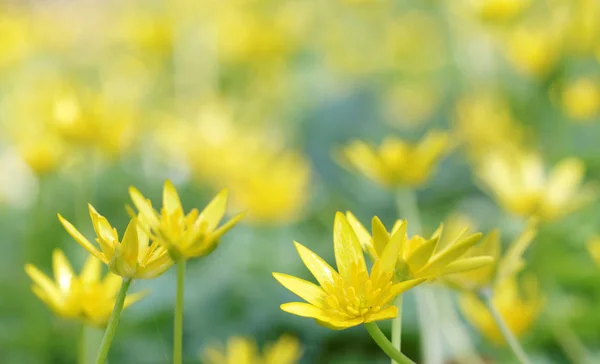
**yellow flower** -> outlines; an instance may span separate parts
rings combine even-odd
[[[591,238],[590,238],[587,244],[587,246],[589,253],[597,265],[600,266],[600,236],[595,236]]]
[[[567,215],[595,199],[595,189],[590,185],[581,186],[585,167],[580,159],[572,158],[564,159],[553,168],[548,176],[542,160],[538,154],[524,151],[512,153],[506,151],[487,154],[482,160],[476,172],[485,189],[496,198],[497,202],[506,210],[520,216],[534,216],[546,220],[553,220]]]
[[[338,212],[334,224],[334,249],[338,273],[317,255],[302,245],[295,242],[296,249],[304,263],[318,281],[320,286],[296,277],[279,273],[273,273],[274,277],[285,287],[309,303],[294,302],[281,305],[282,310],[299,316],[313,318],[320,324],[333,329],[343,329],[366,323],[394,318],[399,312],[392,304],[394,298],[405,291],[425,281],[425,279],[411,279],[398,283],[394,283],[394,268],[404,240],[405,230],[401,230],[391,238],[389,243],[382,252],[380,258],[376,260],[369,274],[361,247],[357,237],[344,215]]]
[[[51,135],[46,135],[41,137],[36,137],[26,140],[18,141],[17,150],[22,158],[27,164],[36,174],[41,175],[50,173],[54,171],[58,168],[64,153],[64,146],[60,139],[56,138]]]
[[[396,275],[403,279],[415,279],[419,278],[434,279],[448,274],[466,271],[482,267],[492,263],[493,258],[489,256],[475,256],[465,257],[465,253],[478,242],[482,234],[477,233],[466,236],[468,228],[462,228],[459,234],[455,236],[453,240],[443,247],[438,244],[442,235],[443,225],[439,227],[429,240],[417,235],[408,240],[406,233],[406,222],[398,219],[390,234],[377,216],[372,219],[372,236],[352,213],[347,212],[347,218],[359,239],[364,251],[369,253],[373,260],[381,259],[382,255],[392,241],[399,235],[400,243],[400,249],[396,257]]]
[[[572,119],[583,122],[588,121],[598,115],[600,111],[600,84],[595,80],[591,78],[579,78],[567,84],[565,88],[562,90],[561,99],[560,99],[564,112]]]
[[[134,204],[139,211],[143,227],[147,224],[148,228],[147,233],[157,242],[167,249],[172,257],[176,260],[203,256],[208,254],[216,248],[221,237],[240,221],[244,213],[239,214],[220,227],[217,227],[225,214],[228,195],[227,189],[222,191],[199,213],[198,209],[193,209],[186,215],[184,211],[178,194],[172,183],[167,179],[163,191],[163,206],[160,213],[153,209],[151,201],[147,199],[134,187],[130,187],[130,196]]]
[[[540,293],[537,280],[531,276],[527,276],[524,280],[521,294],[517,281],[514,277],[507,279],[498,285],[493,292],[492,302],[500,313],[509,328],[516,336],[520,336],[526,332],[532,327],[534,322],[540,314],[544,305],[545,299]],[[467,320],[474,326],[489,340],[494,343],[499,345],[504,343],[504,338],[487,308],[474,293],[466,293],[460,297],[459,302],[462,311]]]
[[[73,238],[77,242],[91,254],[107,265],[113,273],[126,279],[133,278],[149,279],[157,277],[166,271],[173,263],[166,249],[154,241],[150,245],[148,236],[143,230],[138,222],[138,218],[132,218],[120,242],[117,229],[112,227],[107,219],[96,211],[93,206],[89,204],[89,210],[93,226],[97,236],[96,241],[100,247],[100,251],[76,229],[73,225],[58,214],[59,219],[63,226]]]
[[[299,361],[301,354],[300,344],[296,338],[286,335],[282,335],[276,342],[266,345],[262,354],[259,354],[256,344],[253,340],[247,338],[237,337],[233,337],[228,340],[226,348],[222,349],[215,347],[210,347],[205,350],[202,356],[204,363],[209,364],[294,364]]]
[[[475,9],[480,17],[484,20],[491,21],[505,21],[513,19],[517,16],[522,13],[525,8],[531,4],[531,0],[477,0],[472,2]]]
[[[479,244],[470,248],[463,257],[466,258],[480,256],[490,256],[494,258],[493,263],[480,268],[464,272],[449,275],[443,278],[450,286],[463,290],[472,291],[476,291],[490,287],[497,283],[520,272],[525,266],[523,255],[527,248],[531,245],[537,234],[538,220],[532,219],[527,225],[523,232],[514,240],[503,255],[501,247],[500,232],[496,229],[485,236]]]
[[[358,140],[352,142],[342,149],[342,164],[348,166],[367,177],[385,186],[394,187],[402,185],[415,186],[421,185],[429,179],[439,161],[449,150],[448,134],[436,131],[431,131],[417,144],[410,144],[396,137],[387,137],[376,150],[366,143]]]
[[[470,157],[475,160],[492,150],[513,148],[513,144],[522,144],[524,137],[524,130],[512,114],[507,100],[497,93],[489,90],[477,90],[461,97],[456,107],[455,129],[461,143],[465,145]]]
[[[88,257],[79,276],[75,275],[72,267],[61,250],[57,249],[53,253],[53,261],[54,281],[32,264],[25,264],[25,270],[34,283],[32,287],[34,294],[53,310],[56,314],[62,317],[81,320],[88,324],[99,326],[105,325],[110,318],[121,283],[121,279],[110,272],[101,280],[101,262],[93,256]],[[125,307],[129,306],[143,298],[147,294],[142,292],[128,295],[125,300]]]
[[[561,31],[558,25],[549,23],[547,20],[544,24],[527,24],[515,28],[506,41],[507,55],[517,70],[527,75],[538,77],[545,76],[554,66],[559,57],[562,44]]]

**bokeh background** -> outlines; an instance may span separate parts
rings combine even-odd
[[[336,163],[335,151],[354,138],[376,143],[389,134],[415,141],[432,128],[448,131],[455,149],[417,194],[426,231],[430,231],[455,211],[472,217],[483,232],[499,227],[508,243],[522,228],[476,185],[472,167],[481,147],[514,140],[540,152],[549,165],[570,155],[584,160],[587,180],[600,180],[600,2],[593,0],[455,0],[451,1],[357,0],[258,0],[0,1],[0,362],[5,363],[75,363],[78,325],[55,317],[32,293],[23,266],[28,261],[51,273],[51,250],[60,246],[79,270],[87,255],[57,223],[58,211],[89,236],[92,232],[86,209],[89,201],[120,230],[127,224],[127,186],[134,185],[152,199],[158,199],[165,178],[171,178],[181,192],[185,209],[204,206],[223,186],[231,188],[231,212],[249,210],[243,225],[231,231],[212,255],[188,263],[184,341],[185,359],[197,363],[205,346],[235,335],[250,336],[261,344],[287,332],[301,339],[304,363],[385,363],[389,361],[361,327],[335,332],[279,310],[279,305],[294,298],[270,276],[277,270],[307,278],[309,274],[292,248],[295,239],[333,262],[332,224],[335,211],[351,210],[365,222],[376,214],[388,225],[398,218],[393,194],[363,178],[350,173]],[[537,275],[547,299],[543,314],[521,340],[536,362],[568,362],[555,333],[563,325],[570,327],[591,352],[600,350],[600,273],[585,249],[586,240],[600,231],[600,208],[595,203],[559,221],[544,225],[527,256],[527,270]],[[153,281],[136,281],[133,290],[151,289],[151,295],[125,311],[111,355],[113,363],[168,363],[171,355],[174,270]],[[409,293],[405,311],[404,352],[419,359],[415,304]],[[502,362],[513,360],[507,348],[490,344],[465,323],[482,356]]]

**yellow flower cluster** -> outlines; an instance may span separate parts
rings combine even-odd
[[[202,353],[203,362],[207,364],[294,364],[299,361],[301,354],[301,350],[300,345],[297,339],[287,335],[283,335],[275,342],[266,345],[261,355],[255,342],[249,338],[237,337],[232,337],[228,339],[226,347],[223,349],[216,346],[209,347]]]

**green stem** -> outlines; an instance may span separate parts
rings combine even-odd
[[[401,350],[401,344],[402,322],[402,314],[403,300],[402,295],[398,295],[394,303],[398,310],[398,315],[393,319],[392,324],[392,339],[391,341],[393,346],[399,350]],[[394,360],[392,359],[392,364],[399,364]]]
[[[87,362],[87,357],[86,336],[86,325],[82,322],[79,334],[78,353],[78,364],[86,364]]]
[[[408,222],[407,227],[409,236],[421,234],[421,224],[420,215],[417,202],[416,194],[413,190],[409,189],[399,189],[397,192],[397,196],[396,200],[397,204],[397,210],[399,215]]]
[[[174,335],[173,358],[173,364],[182,364],[183,340],[183,332],[184,292],[185,266],[186,262],[185,259],[181,259],[177,264],[177,285],[174,324]]]
[[[514,354],[518,360],[521,364],[529,364],[531,363],[526,354],[524,350],[508,326],[500,313],[495,306],[492,299],[493,294],[491,290],[482,291],[479,295],[481,300],[484,302],[495,321],[502,334],[512,350]]]
[[[104,364],[108,355],[112,342],[114,338],[124,304],[127,292],[132,280],[131,277],[127,279],[123,279],[119,292],[116,299],[115,304],[100,346],[96,360],[96,364]]]
[[[380,348],[393,360],[399,364],[416,364],[414,362],[403,354],[397,349],[392,344],[383,333],[375,323],[371,322],[372,323],[365,323],[364,325],[370,335]]]

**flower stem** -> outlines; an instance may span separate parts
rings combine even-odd
[[[174,322],[174,333],[173,356],[173,364],[182,364],[183,338],[183,323],[184,301],[183,303],[184,293],[185,267],[186,263],[185,259],[180,259],[177,265],[177,285],[175,309]]]
[[[491,290],[487,290],[479,293],[480,299],[484,302],[506,341],[509,345],[514,354],[518,360],[522,364],[529,364],[531,363],[522,347],[519,342],[511,331],[500,313],[495,306],[492,299],[493,294]]]
[[[118,327],[121,312],[123,308],[127,292],[132,280],[131,278],[126,279],[124,278],[121,285],[120,290],[117,296],[114,307],[101,343],[101,345],[96,358],[96,364],[104,364],[108,355],[112,342],[116,333],[117,325]]]
[[[399,350],[401,350],[401,344],[402,322],[402,314],[403,300],[402,295],[398,295],[394,303],[398,310],[398,315],[393,319],[392,324],[392,339],[391,341],[393,346]],[[392,360],[392,364],[398,364],[393,358]]]
[[[407,357],[398,350],[392,344],[383,333],[375,323],[371,322],[372,323],[365,323],[364,325],[370,335],[380,348],[393,360],[399,364],[416,364],[412,360]]]
[[[77,363],[80,364],[85,364],[87,363],[87,359],[86,332],[87,331],[86,326],[83,322],[81,326],[79,334],[78,351],[78,359]]]

